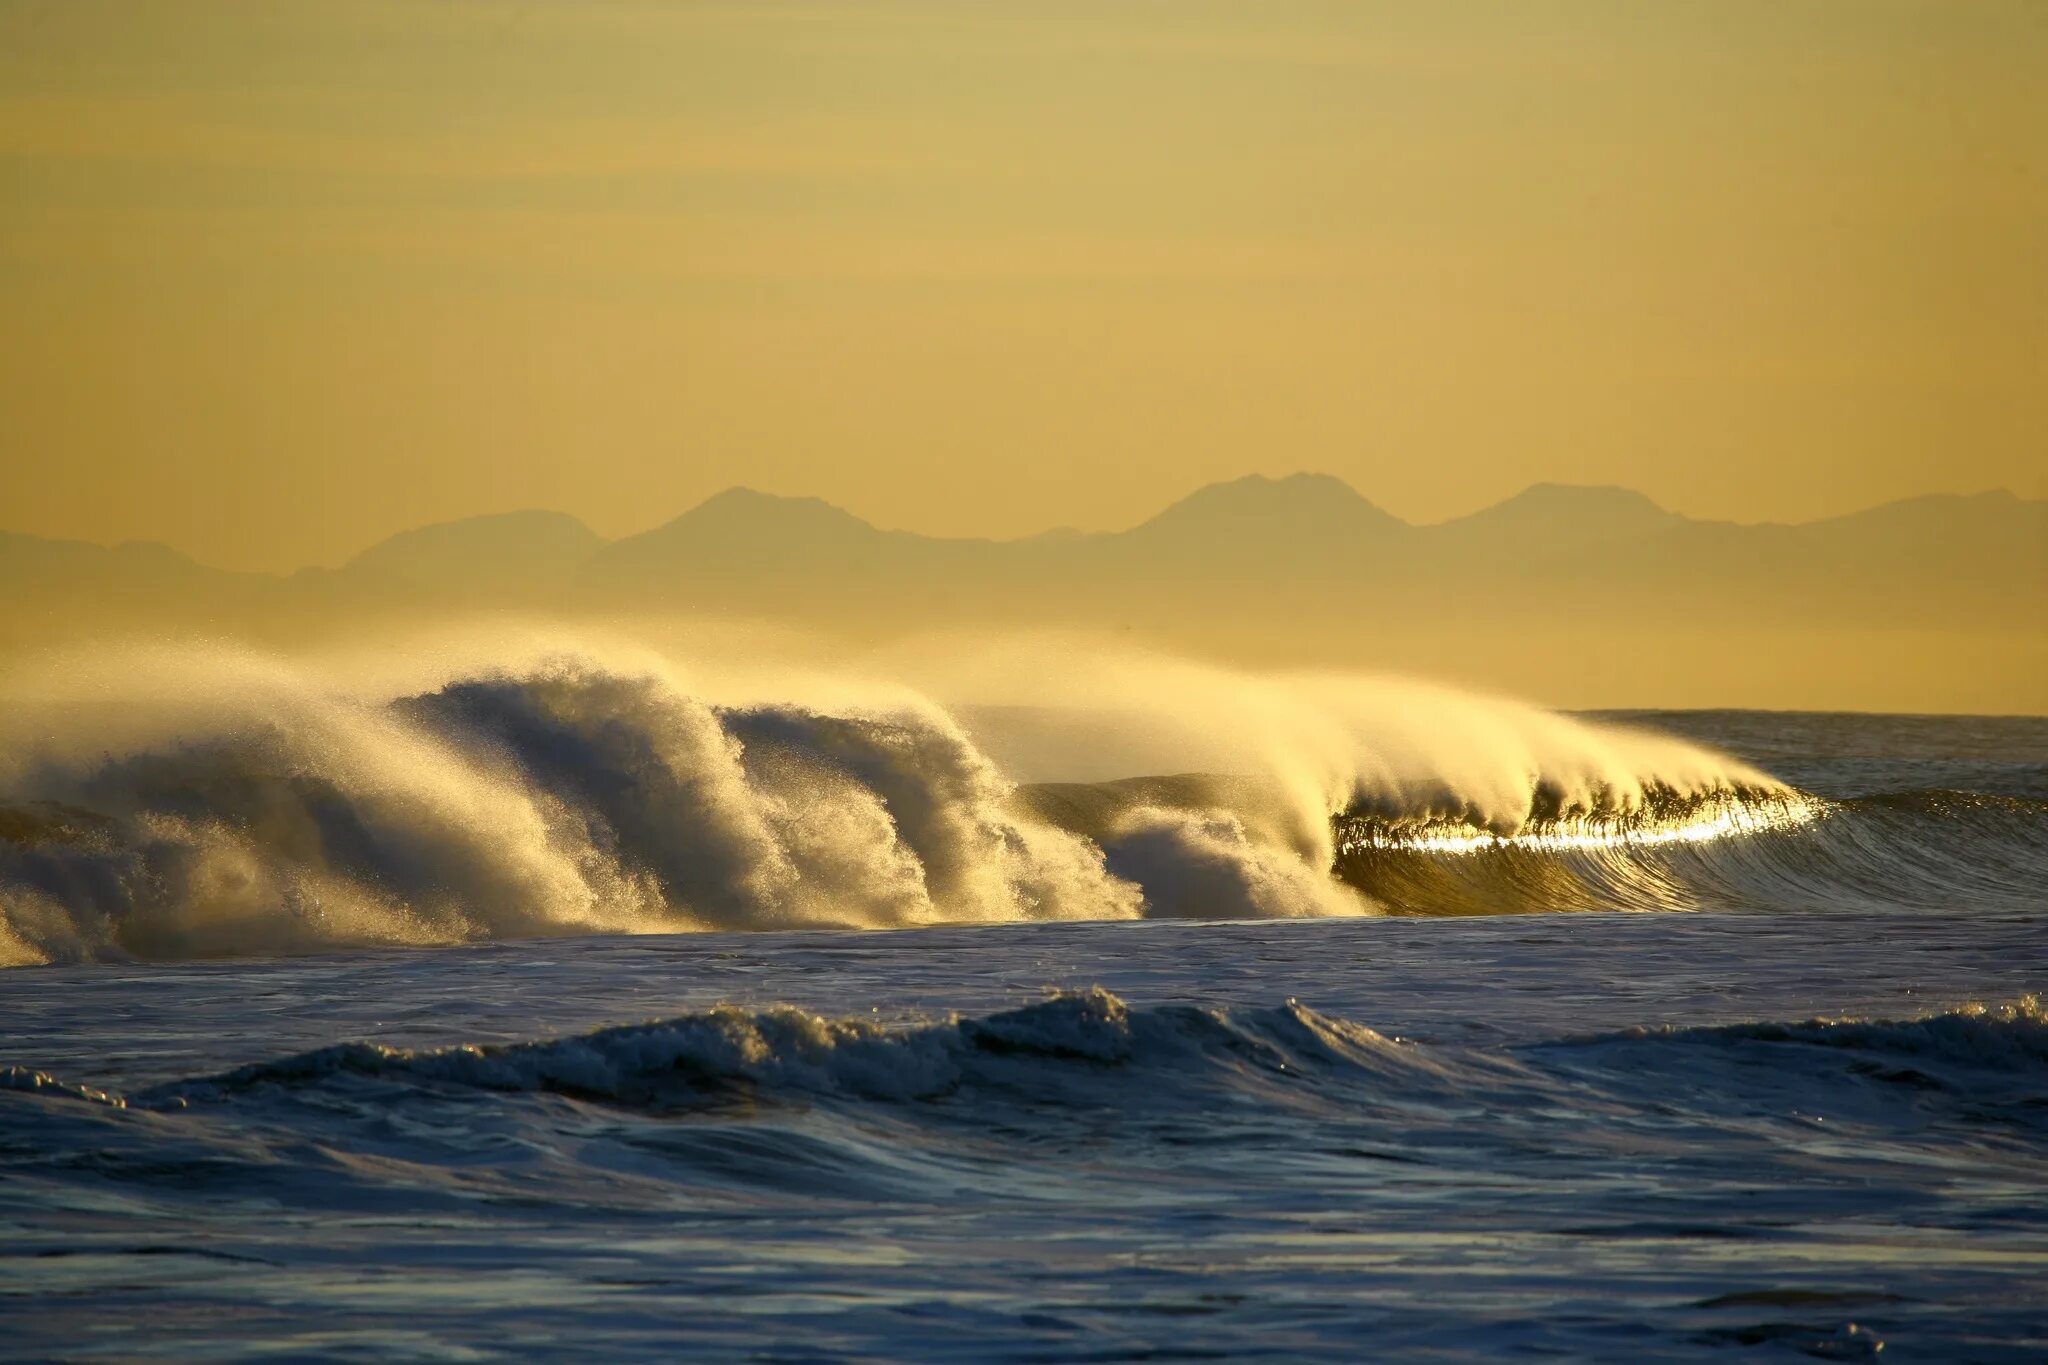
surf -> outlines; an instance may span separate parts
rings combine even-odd
[[[1073,655],[1023,726],[1001,692],[960,680],[807,667],[687,669],[659,653],[556,642],[371,669],[188,642],[18,661],[0,684],[0,960],[14,966],[123,957],[163,960],[553,936],[1153,918],[1240,919],[1584,909],[1736,908],[1874,897],[1927,905],[1970,888],[2030,904],[2048,849],[2039,805],[1929,798],[1918,805],[1825,802],[1699,744],[1404,679],[1243,674],[1155,656]],[[1012,772],[1081,771],[1062,743],[1097,763],[1187,760],[1211,771],[1097,782],[1020,781]],[[1077,741],[1090,724],[1115,727],[1127,749]]]

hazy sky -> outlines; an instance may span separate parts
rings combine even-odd
[[[96,539],[157,538],[229,567],[331,562],[396,528],[483,511],[555,506],[612,535],[646,528],[730,483],[825,496],[882,524],[960,535],[1128,525],[1196,484],[1256,471],[1327,470],[1416,521],[1466,512],[1540,479],[1629,483],[1692,515],[1797,520],[1925,491],[2048,491],[2048,4],[2037,0],[1424,4],[1082,0],[696,4],[608,0],[202,3],[0,0],[0,528]]]

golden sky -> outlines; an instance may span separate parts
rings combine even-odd
[[[250,3],[0,0],[0,528],[106,541],[152,537],[233,568],[334,562],[391,530],[522,505],[564,509],[611,535],[647,528],[730,483],[826,497],[886,526],[985,536],[1131,524],[1197,484],[1253,472],[1330,471],[1410,520],[1462,514],[1538,480],[1627,483],[1693,516],[1800,520],[1921,492],[2048,488],[2048,5],[2038,0],[1593,0],[1503,4],[1163,0],[655,3],[645,0]]]

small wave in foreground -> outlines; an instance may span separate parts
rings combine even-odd
[[[1576,1068],[1605,1055],[1611,1070],[1644,1083],[1689,1052],[1758,1058],[1807,1082],[1849,1083],[1874,1074],[1870,1062],[1906,1063],[1976,1078],[1972,1093],[1983,1099],[1982,1072],[1998,1072],[2005,1085],[2048,1087],[2048,1014],[2034,995],[1995,1005],[1970,1004],[1906,1020],[1833,1019],[1645,1029],[1533,1044],[1501,1054],[1399,1038],[1291,1001],[1270,1008],[1137,1007],[1096,988],[982,1016],[890,1026],[861,1017],[829,1018],[788,1006],[755,1011],[734,1006],[536,1042],[414,1050],[350,1041],[121,1096],[21,1067],[0,1070],[0,1090],[121,1107],[180,1109],[280,1097],[333,1084],[372,1083],[390,1087],[389,1101],[414,1093],[548,1094],[654,1111],[696,1108],[743,1091],[757,1099],[785,1095],[896,1103],[941,1101],[969,1091],[985,1103],[998,1091],[1014,1102],[1169,1106],[1192,1093],[1221,1090],[1289,1105],[1314,1094],[1341,1103],[1346,1091],[1378,1099],[1492,1095],[1501,1103],[1531,1102],[1547,1084],[1541,1061],[1567,1054]]]

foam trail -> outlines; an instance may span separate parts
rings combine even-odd
[[[1104,840],[1109,870],[1145,888],[1149,901],[1172,906],[1184,917],[1228,919],[1318,917],[1372,913],[1373,905],[1360,892],[1329,877],[1325,869],[1301,860],[1286,850],[1260,844],[1247,831],[1241,819],[1223,810],[1201,814],[1142,805],[1119,818]]]

